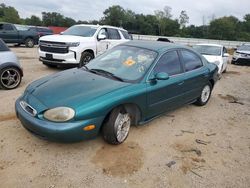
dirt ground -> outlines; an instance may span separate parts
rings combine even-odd
[[[39,78],[61,70],[47,68],[38,61],[37,48],[30,49],[22,48],[11,48],[19,57],[24,70],[24,78],[19,88],[11,91],[0,90],[0,188],[15,187],[25,188],[34,187],[38,188],[48,187],[52,188],[57,187],[96,187],[136,187],[140,188],[155,187],[190,187],[194,188],[207,187],[250,188],[250,67],[229,65],[228,70],[216,85],[209,103],[203,107],[188,105],[159,118],[141,127],[133,127],[126,142],[118,146],[112,146],[105,143],[100,136],[95,139],[72,144],[60,144],[42,140],[32,135],[23,128],[20,122],[16,119],[14,109],[14,102],[21,95],[28,84]]]

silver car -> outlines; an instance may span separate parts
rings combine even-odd
[[[11,51],[10,50],[2,40],[0,38],[0,88],[5,89],[13,89],[17,87],[18,87],[21,82],[23,74],[23,72],[20,64],[15,54]]]

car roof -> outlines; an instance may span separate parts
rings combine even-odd
[[[181,45],[174,43],[170,43],[159,41],[142,40],[134,40],[121,44],[122,45],[132,46],[136,47],[145,48],[151,50],[156,51],[160,53],[160,52],[164,52],[170,49],[179,48],[190,49],[188,50],[192,49],[186,46],[182,45]]]
[[[204,45],[205,46],[210,46],[223,47],[223,45],[216,44],[206,43],[199,43],[201,44],[195,44],[199,46],[199,45],[202,46]],[[194,46],[195,46],[195,45],[194,44]]]

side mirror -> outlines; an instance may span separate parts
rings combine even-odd
[[[164,72],[159,72],[161,73],[157,73],[155,76],[155,79],[158,80],[165,80],[169,79],[169,75],[168,74]]]
[[[229,57],[229,54],[228,53],[224,53],[223,56],[224,57]]]
[[[106,39],[106,35],[102,34],[99,34],[98,37],[99,42],[101,40],[105,40]]]

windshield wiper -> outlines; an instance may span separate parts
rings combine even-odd
[[[119,81],[123,82],[125,81],[121,78],[117,76],[112,73],[102,69],[90,69],[89,71],[94,73],[97,74],[105,75],[106,76],[111,77]]]

